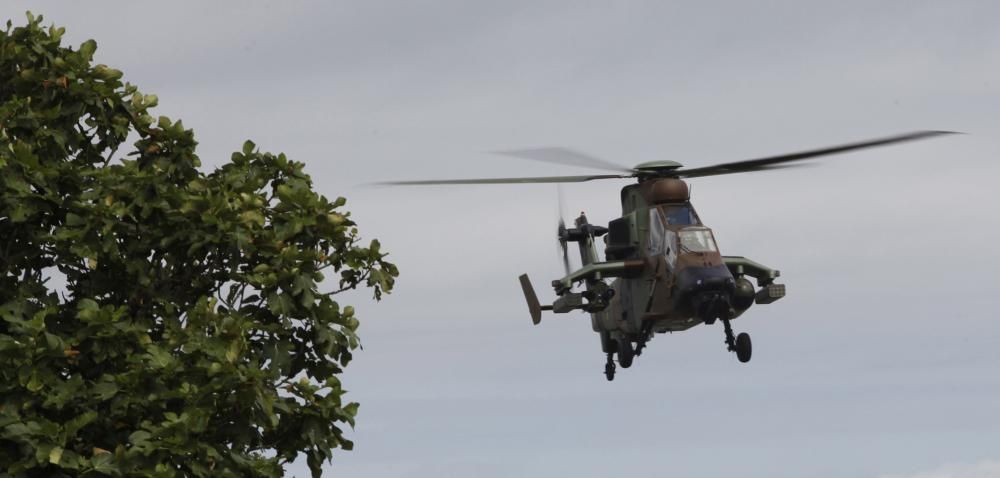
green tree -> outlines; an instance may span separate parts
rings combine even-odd
[[[193,133],[178,122],[150,116],[157,99],[122,81],[122,72],[91,62],[97,45],[90,39],[75,49],[61,45],[62,28],[48,27],[29,13],[26,26],[7,25],[0,37],[0,447],[0,476],[283,476],[283,465],[304,453],[315,477],[334,448],[352,449],[341,428],[353,424],[358,404],[345,402],[339,376],[358,344],[354,309],[334,302],[333,294],[358,287],[371,287],[376,300],[391,289],[397,272],[375,241],[363,244],[341,198],[331,201],[315,192],[302,164],[260,151],[249,141],[223,166],[209,173],[200,171]],[[117,152],[127,140],[135,145],[122,160]]]

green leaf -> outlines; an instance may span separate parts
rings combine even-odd
[[[91,392],[97,400],[102,401],[109,399],[119,392],[119,388],[115,383],[109,382],[101,382],[91,387]]]
[[[65,426],[65,433],[69,436],[73,436],[81,429],[95,420],[98,416],[97,412],[93,411],[87,411],[68,422]]]
[[[93,471],[110,475],[117,476],[119,471],[118,467],[114,465],[114,455],[107,453],[104,453],[93,456],[90,461]]]
[[[80,54],[86,59],[89,60],[93,57],[93,55],[97,48],[96,42],[92,39],[88,39],[82,43],[79,49]]]
[[[63,449],[60,447],[55,447],[49,452],[48,459],[49,463],[57,465],[59,464],[63,454]]]
[[[129,435],[129,442],[135,445],[143,444],[149,440],[153,435],[147,431],[143,430],[139,430]]]
[[[265,222],[265,219],[263,215],[260,211],[252,210],[248,210],[241,213],[240,218],[242,222],[259,226],[263,226]]]
[[[83,321],[89,321],[94,319],[97,315],[99,311],[99,305],[93,299],[85,298],[78,303],[78,318]]]
[[[174,359],[170,353],[155,345],[152,345],[147,348],[147,352],[150,359],[150,363],[157,368],[164,368],[170,366]]]
[[[240,343],[233,341],[229,346],[226,351],[226,360],[231,363],[234,363],[240,356]]]
[[[273,293],[269,295],[267,300],[269,309],[273,314],[281,316],[291,316],[294,311],[294,301],[287,293]]]
[[[30,379],[26,385],[26,388],[31,392],[38,392],[44,388],[45,384],[38,375],[37,370],[31,374]]]

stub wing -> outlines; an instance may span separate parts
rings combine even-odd
[[[745,257],[739,256],[723,256],[723,261],[734,277],[749,276],[755,278],[760,289],[756,294],[753,301],[758,304],[770,304],[784,297],[786,293],[786,286],[783,284],[775,284],[774,280],[780,276],[780,271],[768,267]]]

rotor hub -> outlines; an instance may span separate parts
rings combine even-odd
[[[675,170],[683,167],[682,163],[666,160],[656,161],[645,162],[637,165],[632,169],[641,180],[649,178],[664,177],[676,177]]]

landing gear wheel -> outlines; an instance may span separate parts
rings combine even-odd
[[[750,361],[752,353],[752,347],[750,335],[744,332],[739,334],[736,338],[735,343],[735,347],[738,359],[740,362],[745,363]]]
[[[616,342],[616,347],[618,355],[618,363],[624,368],[628,368],[632,365],[635,354],[635,352],[630,341],[626,339],[618,339]]]
[[[608,381],[613,381],[615,374],[616,367],[612,358],[613,354],[608,352],[607,357],[607,361],[605,367],[605,375]]]

